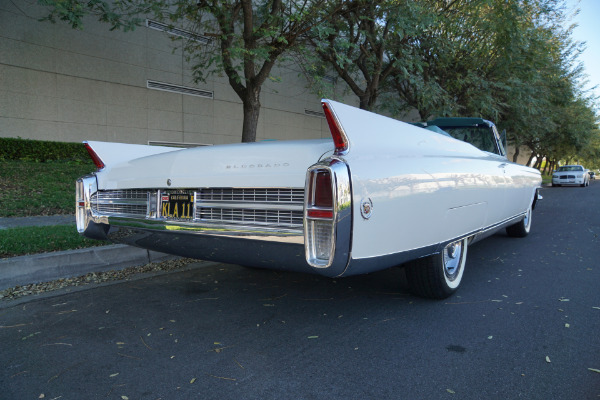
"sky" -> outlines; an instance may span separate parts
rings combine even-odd
[[[582,11],[572,19],[571,23],[575,23],[578,25],[573,32],[573,39],[587,42],[587,49],[580,55],[579,60],[583,62],[586,73],[590,82],[588,87],[597,85],[598,87],[595,91],[596,96],[600,96],[600,4],[600,0],[567,0],[567,5],[573,9],[578,8]]]

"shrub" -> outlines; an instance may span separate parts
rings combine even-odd
[[[89,156],[84,146],[80,143],[72,143],[49,141],[45,141],[17,138],[0,138],[0,159],[9,160],[16,160],[42,162],[53,161],[68,161],[89,162]]]

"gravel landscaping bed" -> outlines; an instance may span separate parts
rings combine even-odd
[[[189,264],[200,261],[195,259],[183,258],[154,263],[150,263],[145,265],[130,267],[120,270],[115,270],[93,273],[71,278],[67,278],[46,282],[17,286],[0,291],[0,300],[4,301],[17,299],[25,296],[36,295],[61,289],[72,287],[76,287],[113,281],[129,280],[142,274],[162,272],[169,272],[183,269]]]

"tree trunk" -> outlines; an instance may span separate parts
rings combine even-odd
[[[535,168],[539,170],[544,157],[540,155],[539,154],[534,167]]]
[[[534,152],[532,152],[527,162],[526,166],[531,166],[531,164],[533,160],[534,157],[536,156]]]
[[[547,158],[546,163],[544,167],[543,174],[546,175],[548,174],[548,171],[550,167],[551,162],[550,162]]]
[[[243,119],[242,142],[255,142],[256,140],[258,121],[261,107],[260,100],[260,89],[252,88],[248,87],[246,96],[243,99]]]
[[[369,111],[369,100],[368,95],[364,95],[359,97],[359,107],[360,109]]]
[[[375,103],[378,95],[371,90],[367,89],[366,91],[365,89],[364,95],[359,96],[359,105],[360,109],[368,111],[371,111]]]
[[[512,161],[516,163],[518,162],[518,158],[520,151],[520,149],[518,145],[515,145],[515,152],[513,156],[513,160]]]

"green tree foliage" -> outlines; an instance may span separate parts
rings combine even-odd
[[[413,108],[419,112],[421,119],[425,120],[435,116],[446,116],[463,114],[475,104],[490,114],[496,112],[496,104],[491,98],[489,91],[490,82],[486,78],[487,71],[495,56],[491,48],[492,36],[495,32],[488,26],[489,20],[485,17],[487,2],[479,0],[423,0],[425,12],[429,13],[428,24],[424,24],[411,50],[412,63],[399,65],[392,77],[391,87],[396,98],[398,112]]]
[[[564,0],[421,0],[417,2],[385,0],[372,3],[359,1],[341,2],[340,16],[329,25],[320,26],[313,30],[308,48],[319,57],[306,57],[316,75],[337,73],[359,99],[362,109],[382,109],[396,117],[409,110],[417,110],[422,120],[440,116],[479,116],[496,122],[500,128],[507,131],[510,143],[517,149],[514,160],[518,157],[520,148],[527,148],[539,159],[546,157],[554,161],[586,152],[598,142],[592,140],[597,129],[597,117],[594,111],[595,101],[579,89],[583,76],[577,58],[582,50],[582,44],[571,41],[571,29],[565,29],[566,9]]]
[[[338,0],[328,2],[328,6],[321,11],[331,17],[315,27],[309,34],[304,36],[307,45],[301,59],[305,67],[313,81],[322,82],[319,78],[331,70],[345,82],[353,93],[358,97],[361,109],[372,110],[381,91],[380,87],[400,63],[408,63],[412,61],[407,55],[412,45],[411,42],[422,27],[415,24],[417,20],[424,24],[428,15],[418,2],[375,0],[357,0],[351,1]]]

